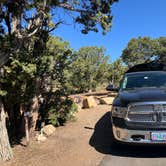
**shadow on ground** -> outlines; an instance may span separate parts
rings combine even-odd
[[[111,145],[112,133],[112,128],[111,123],[110,112],[108,112],[102,116],[95,125],[94,132],[89,141],[89,144],[95,148],[98,152],[105,154],[109,154],[114,156],[131,157],[153,158],[166,157],[166,146],[145,146],[123,145],[119,145],[113,146]]]

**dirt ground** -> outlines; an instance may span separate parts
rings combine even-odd
[[[109,112],[112,106],[104,105],[100,105],[95,108],[82,110],[77,113],[77,121],[67,123],[66,126],[64,126],[57,128],[54,134],[50,137],[43,143],[39,143],[33,140],[28,148],[18,145],[13,148],[14,154],[14,158],[13,160],[3,164],[0,164],[2,166],[79,166],[95,166],[99,164],[107,152],[107,149],[104,149],[104,145],[102,145],[102,148],[100,147],[102,138],[101,137],[105,138],[108,134],[107,125],[109,129],[109,115],[108,110]],[[105,130],[101,128],[101,127],[106,116],[108,122],[106,127],[105,125]],[[96,131],[100,128],[100,132]],[[109,142],[106,139],[105,143]],[[104,154],[103,151],[104,150]]]

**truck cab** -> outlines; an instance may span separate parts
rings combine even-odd
[[[166,144],[166,73],[166,69],[165,65],[156,63],[150,63],[146,64],[137,65],[131,68],[125,73],[119,89],[117,97],[114,99],[111,112],[111,118],[113,135],[115,141],[126,143],[147,144]]]

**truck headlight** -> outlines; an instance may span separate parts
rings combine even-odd
[[[127,108],[125,107],[121,107],[113,106],[112,109],[112,116],[114,117],[125,118],[127,113]]]

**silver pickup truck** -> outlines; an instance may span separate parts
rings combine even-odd
[[[114,100],[112,109],[111,114],[112,124],[112,128],[114,139],[114,141],[118,142],[129,143],[134,143],[139,144],[137,143],[148,144],[166,144],[166,73],[166,69],[165,65],[154,63],[147,64],[143,64],[135,66],[127,71],[125,74],[120,87],[118,90],[118,94]],[[117,90],[113,88],[107,88],[107,90]]]

